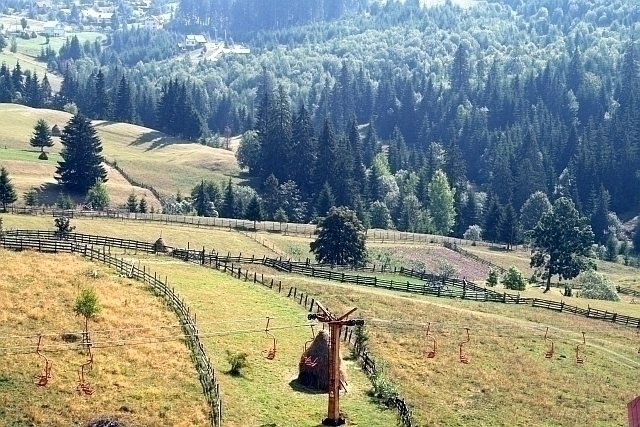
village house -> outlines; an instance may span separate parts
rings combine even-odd
[[[110,24],[113,16],[113,12],[102,12],[91,9],[82,10],[81,14],[82,20],[89,23],[102,24]]]
[[[50,12],[52,8],[51,2],[47,0],[42,0],[44,1],[39,1],[34,3],[34,12],[39,15],[46,14]]]
[[[205,46],[207,41],[205,37],[202,35],[196,35],[190,34],[186,36],[186,42],[185,44],[187,48],[201,47]]]
[[[147,16],[144,21],[144,27],[149,30],[158,30],[163,28],[163,21],[159,18],[155,16]]]
[[[65,25],[57,21],[47,21],[43,26],[42,34],[46,36],[53,37],[66,37],[66,30]]]

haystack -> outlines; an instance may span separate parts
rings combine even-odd
[[[156,253],[167,253],[168,251],[168,247],[165,243],[162,237],[161,237],[154,243],[153,248]]]
[[[312,389],[328,392],[329,386],[329,334],[325,331],[319,331],[314,340],[302,356],[303,360],[300,361],[299,368],[298,383],[303,386]],[[346,383],[346,373],[343,368],[341,356],[340,361],[340,380]],[[304,363],[304,358],[308,358],[316,366],[311,366]]]
[[[58,125],[56,124],[55,123],[51,130],[51,135],[56,137],[60,137],[61,135],[61,131]]]
[[[43,151],[42,151],[39,156],[38,159],[43,160],[48,160],[48,155]]]

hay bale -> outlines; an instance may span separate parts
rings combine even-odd
[[[48,160],[48,156],[44,151],[42,152],[41,153],[38,158],[41,160]]]
[[[165,243],[162,237],[159,237],[161,238],[157,239],[153,246],[154,251],[158,253],[167,253],[168,251],[168,247]]]
[[[58,125],[56,124],[55,123],[51,130],[51,132],[52,136],[59,137],[61,136],[61,131]]]
[[[303,354],[299,366],[298,384],[311,389],[329,392],[329,354],[330,346],[329,335],[327,331],[319,331],[312,343]],[[340,357],[340,380],[346,383],[346,373],[342,364],[342,357]],[[311,366],[304,363],[304,357],[316,364]]]

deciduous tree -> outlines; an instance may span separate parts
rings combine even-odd
[[[532,232],[533,250],[530,265],[537,269],[537,275],[546,280],[546,292],[550,291],[551,277],[557,274],[560,279],[573,279],[581,272],[597,266],[587,258],[594,240],[594,235],[586,218],[580,217],[573,203],[570,198],[560,197],[554,204],[552,210],[544,214]]]
[[[433,224],[437,233],[444,235],[449,233],[455,222],[454,195],[455,190],[450,187],[444,172],[437,170],[428,186],[429,202],[429,210],[433,220]]]

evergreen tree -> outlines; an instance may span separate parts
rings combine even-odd
[[[145,197],[143,196],[142,196],[139,201],[138,212],[143,213],[147,213],[148,209],[148,205]]]
[[[330,209],[336,206],[336,201],[331,188],[328,182],[325,183],[317,199],[316,204],[316,211],[319,216],[322,217],[326,216]]]
[[[278,179],[272,174],[267,177],[267,178],[263,184],[263,205],[265,212],[266,218],[273,218],[277,209],[280,207],[280,194],[279,189],[280,185]]]
[[[51,99],[52,95],[52,90],[47,74],[45,74],[41,82],[40,87],[40,97],[43,105],[48,105]]]
[[[291,177],[298,185],[302,193],[307,197],[314,193],[313,182],[314,171],[313,168],[315,164],[317,152],[317,142],[315,136],[310,114],[303,104],[295,118],[293,125],[293,129],[291,155]]]
[[[330,119],[325,119],[322,131],[318,140],[318,153],[316,162],[313,168],[314,172],[314,179],[315,193],[317,194],[322,190],[325,183],[328,183],[331,188],[341,184],[340,179],[342,171],[339,170],[339,149],[337,139],[334,133]]]
[[[235,193],[230,177],[225,191],[222,208],[222,216],[228,218],[236,218],[236,208]]]
[[[135,109],[130,86],[125,76],[123,74],[118,87],[116,101],[114,107],[114,119],[117,121],[122,122],[135,123]]]
[[[428,186],[429,204],[429,211],[433,218],[433,224],[437,233],[443,235],[448,235],[455,223],[454,196],[455,190],[450,187],[445,174],[441,170],[437,170]]]
[[[469,56],[468,49],[464,44],[460,43],[454,55],[451,71],[451,87],[455,94],[465,94],[469,89],[471,71],[470,73]]]
[[[93,210],[94,209],[102,210],[110,205],[110,198],[106,186],[102,180],[99,179],[95,181],[94,185],[89,188],[87,195],[87,203],[91,205]]]
[[[502,215],[502,208],[499,203],[496,197],[491,197],[486,210],[485,214],[483,232],[484,239],[491,242],[496,242],[499,238],[499,227],[500,219]]]
[[[67,191],[80,194],[86,194],[89,189],[97,180],[106,181],[107,173],[103,166],[102,146],[101,142],[89,120],[84,116],[76,113],[70,120],[63,130],[60,139],[63,147],[60,154],[63,160],[58,162],[56,179]]]
[[[42,153],[45,147],[52,147],[54,144],[51,133],[51,129],[49,127],[47,123],[44,119],[39,119],[36,124],[34,128],[34,132],[30,140],[30,145],[35,148],[40,148]]]
[[[537,269],[537,275],[546,280],[546,292],[550,290],[551,277],[558,274],[561,279],[568,280],[576,277],[583,271],[596,268],[595,264],[587,258],[594,240],[594,235],[586,218],[580,217],[573,203],[570,199],[562,197],[555,201],[552,209],[544,215],[532,232],[533,250],[530,266]]]
[[[518,220],[515,209],[511,203],[508,203],[502,210],[499,221],[498,228],[499,240],[506,244],[508,250],[512,249],[512,244],[518,240],[519,228]]]
[[[206,217],[212,216],[214,208],[212,201],[211,201],[209,192],[207,191],[207,187],[204,180],[194,190],[196,194],[192,194],[193,200],[193,205],[196,211],[196,215]]]
[[[345,207],[337,208],[333,207],[328,214],[318,225],[318,236],[315,241],[310,243],[310,248],[319,263],[334,265],[339,265],[362,266],[366,261],[367,254],[365,244],[366,237],[364,229],[357,217],[355,212]]]
[[[8,172],[3,165],[0,169],[0,202],[2,205],[2,210],[6,213],[6,208],[8,204],[11,204],[17,201],[17,195],[8,173]]]
[[[609,223],[608,219],[610,198],[609,192],[608,192],[601,183],[596,199],[591,203],[595,208],[591,216],[590,223],[595,236],[596,243],[604,243],[607,238]]]
[[[635,224],[635,231],[633,234],[632,243],[633,241],[633,247],[636,254],[640,255],[640,217],[638,217]]]
[[[127,202],[127,209],[128,209],[130,213],[136,213],[138,210],[138,200],[136,194],[132,191],[128,197]]]
[[[96,76],[95,83],[94,96],[92,104],[92,114],[94,118],[107,120],[111,117],[110,110],[109,99],[107,95],[106,89],[105,76],[100,68]]]
[[[244,214],[245,218],[249,220],[254,221],[254,229],[256,229],[256,221],[260,221],[263,219],[263,215],[262,206],[260,200],[257,195],[254,195],[250,202],[247,206]]]

